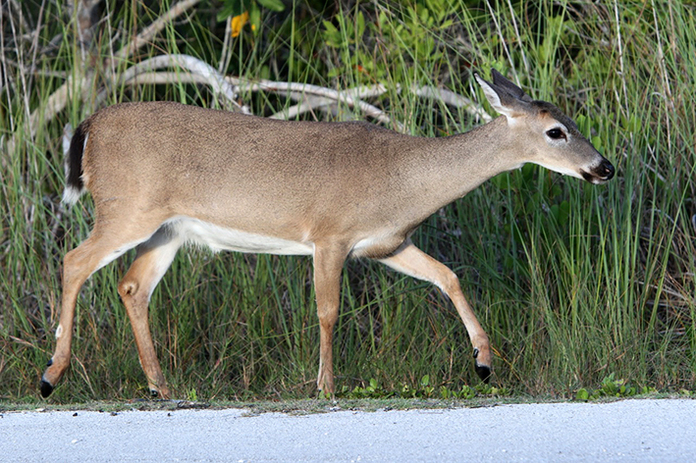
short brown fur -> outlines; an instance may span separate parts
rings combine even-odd
[[[63,298],[55,353],[40,382],[43,396],[49,395],[68,367],[75,305],[80,287],[94,271],[137,245],[137,257],[117,288],[132,324],[141,362],[153,394],[166,397],[170,395],[154,349],[147,322],[149,297],[181,246],[194,238],[216,246],[216,232],[224,235],[228,249],[313,255],[315,288],[321,335],[320,360],[317,387],[327,393],[334,392],[331,343],[338,312],[341,268],[348,257],[372,257],[401,272],[436,284],[450,297],[465,325],[475,351],[477,372],[485,380],[491,375],[491,356],[488,338],[467,302],[454,273],[415,247],[409,238],[414,229],[430,215],[497,174],[531,161],[599,184],[613,176],[613,167],[577,131],[573,123],[556,108],[545,102],[543,118],[537,107],[520,89],[495,72],[493,84],[476,77],[494,108],[505,115],[468,133],[442,138],[424,138],[405,135],[364,123],[284,122],[164,102],[121,104],[99,111],[80,125],[68,159],[67,202],[77,199],[83,183],[95,202],[95,225],[90,237],[64,257]],[[568,132],[565,142],[550,139],[549,128],[559,126]],[[74,175],[79,164],[83,176]]]

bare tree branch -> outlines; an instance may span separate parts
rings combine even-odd
[[[428,86],[421,87],[418,87],[411,90],[417,96],[439,100],[450,106],[464,109],[468,113],[473,116],[481,118],[484,122],[489,122],[493,118],[479,105],[478,105],[469,99],[452,91],[445,89]]]
[[[288,92],[306,93],[331,99],[345,104],[351,107],[356,107],[362,111],[367,115],[388,126],[392,125],[397,131],[406,132],[405,126],[399,121],[393,120],[380,109],[353,96],[351,91],[347,91],[341,92],[331,89],[310,84],[277,82],[263,80],[252,82],[244,79],[234,78],[227,78],[238,86],[239,91],[248,91],[252,92],[261,90],[279,93]],[[385,88],[379,85],[374,88]]]
[[[237,101],[237,92],[234,86],[229,83],[220,73],[211,66],[203,61],[192,56],[179,54],[175,55],[162,55],[150,58],[130,67],[116,79],[120,82],[129,82],[138,83],[139,75],[156,69],[167,68],[179,68],[186,69],[190,74],[198,76],[197,78],[211,87],[215,95],[221,95],[237,110],[245,113],[249,113],[248,108],[241,106]]]
[[[313,94],[313,88],[303,92],[292,91],[287,95],[292,99],[301,103],[283,109],[269,117],[273,119],[280,119],[285,120],[294,118],[303,113],[330,106],[334,108],[339,100],[328,96],[327,88],[321,87],[317,87],[324,90],[320,93],[325,96]],[[337,94],[342,95],[348,95],[358,99],[370,98],[379,96],[387,92],[387,88],[382,85],[377,85],[373,86],[363,86],[345,90]],[[374,107],[374,111],[382,112],[378,108]],[[281,94],[287,92],[277,92]],[[296,84],[300,86],[305,84]]]
[[[449,90],[430,86],[423,86],[409,89],[412,93],[420,97],[433,99],[441,101],[447,105],[463,109],[473,116],[478,117],[488,123],[492,118],[482,107],[465,97]],[[308,94],[324,97],[324,100],[314,98],[311,104],[303,103],[287,109],[289,113],[296,115],[306,111],[326,105],[329,100],[341,101],[331,93],[335,91],[321,87],[299,84],[292,84],[293,93]],[[384,85],[375,85],[360,87],[342,92],[338,94],[360,99],[380,96],[388,91]],[[277,91],[276,87],[286,90],[286,84],[267,81],[265,86],[258,87],[260,89]],[[233,80],[239,83],[240,91],[248,88],[255,89],[254,87],[245,87],[238,78]],[[281,113],[274,114],[273,118],[283,118]],[[401,93],[402,87],[397,85],[396,94]]]
[[[194,83],[211,85],[216,93],[221,93],[237,106],[236,97],[237,90],[250,92],[267,91],[285,95],[298,103],[270,116],[275,119],[290,119],[309,111],[334,105],[339,102],[361,109],[364,113],[384,124],[392,124],[400,131],[405,131],[403,124],[390,118],[382,110],[361,100],[381,96],[389,90],[383,85],[362,86],[341,91],[309,84],[268,81],[252,81],[247,79],[231,77],[224,78],[207,64],[193,57],[184,55],[162,55],[142,62],[131,67],[120,76],[119,83],[130,85],[150,84]],[[412,93],[420,97],[441,101],[446,105],[463,109],[470,114],[487,122],[493,119],[481,107],[467,98],[449,90],[428,86],[410,88]],[[180,67],[191,71],[182,73],[164,72],[151,72],[157,68]],[[221,87],[220,79],[224,79],[229,87]],[[396,93],[401,93],[403,87],[396,87]],[[100,99],[106,94],[101,92]],[[241,108],[247,113],[248,108]],[[230,83],[236,86],[231,88]]]

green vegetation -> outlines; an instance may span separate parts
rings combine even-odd
[[[3,3],[0,48],[0,164],[0,399],[37,401],[37,382],[52,351],[60,301],[61,258],[89,234],[92,204],[87,195],[69,211],[62,206],[62,131],[101,107],[122,101],[174,100],[200,106],[247,107],[253,114],[278,117],[312,105],[299,119],[364,119],[423,136],[441,136],[467,130],[483,122],[467,104],[455,105],[423,89],[442,88],[481,103],[485,100],[470,78],[474,68],[486,76],[493,67],[522,85],[532,96],[558,104],[617,168],[617,176],[605,186],[593,186],[530,165],[494,179],[429,219],[413,237],[417,245],[455,270],[490,339],[495,353],[493,387],[507,394],[578,399],[632,393],[613,378],[627,378],[637,392],[696,390],[696,208],[695,155],[696,7],[680,2],[618,0],[614,2],[428,0],[386,1],[248,0],[249,17],[224,18],[238,7],[234,1],[130,2],[44,2],[31,0]],[[151,299],[151,326],[164,373],[176,398],[204,401],[307,398],[315,395],[319,334],[308,258],[221,254],[191,249],[181,252]],[[392,272],[370,261],[351,261],[344,270],[341,312],[334,344],[337,389],[349,397],[467,397],[479,387],[466,332],[453,307],[436,288]],[[148,395],[130,326],[115,287],[134,256],[129,254],[95,274],[83,288],[78,305],[71,368],[50,399],[54,403],[141,397]],[[230,78],[238,93],[232,102],[188,68],[151,66],[134,82],[132,66],[166,54],[190,55]],[[250,85],[260,79],[299,84],[292,93],[280,87]],[[306,84],[344,93],[319,101]],[[73,3],[100,5],[86,14],[67,7]]]
[[[576,392],[576,400],[595,400],[606,397],[610,398],[614,397],[619,398],[633,397],[640,395],[654,394],[657,392],[654,388],[644,386],[640,389],[629,384],[624,379],[615,379],[613,373],[602,380],[600,387],[593,391],[589,391],[585,388],[581,388]]]
[[[357,386],[351,390],[347,386],[343,386],[342,390],[336,393],[336,398],[359,399],[369,398],[378,399],[392,398],[411,399],[415,399],[419,398],[430,399],[436,398],[446,400],[450,399],[454,400],[461,399],[465,400],[472,399],[476,397],[496,397],[509,395],[509,391],[503,388],[500,388],[482,383],[473,388],[467,385],[463,385],[459,390],[452,390],[443,385],[436,389],[430,382],[429,375],[425,375],[414,387],[404,384],[399,388],[392,390],[385,390],[374,378],[370,379],[366,386]]]

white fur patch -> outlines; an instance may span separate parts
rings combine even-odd
[[[179,247],[183,244],[193,244],[207,247],[216,252],[224,250],[251,253],[263,253],[283,255],[312,255],[314,251],[314,244],[310,242],[297,242],[269,236],[260,235],[223,227],[185,216],[177,216],[164,222],[158,230],[142,239],[125,244],[114,250],[102,259],[92,274],[130,250],[143,243],[150,241],[157,233],[161,233],[161,227],[166,227],[166,231],[172,239],[160,245],[167,247],[166,252],[161,253],[157,262],[157,278],[148,290],[150,295],[159,280],[165,274]],[[156,243],[152,243],[153,247],[157,247]]]
[[[56,338],[57,339],[61,337],[63,332],[63,328],[62,325],[59,325],[56,330],[55,336]]]
[[[148,294],[148,301],[149,301],[155,288],[170,266],[178,250],[183,243],[178,237],[173,237],[173,238],[160,245],[156,249],[157,255],[157,259],[154,264],[155,276],[151,281],[151,286],[147,288]]]
[[[196,219],[183,216],[178,216],[165,222],[171,233],[179,236],[186,242],[206,246],[215,251],[225,250],[252,253],[265,253],[283,255],[312,255],[314,251],[314,245],[310,242],[293,241],[275,237],[256,234],[223,227]]]
[[[584,179],[580,172],[576,170],[568,168],[564,166],[553,166],[555,165],[539,162],[534,163],[537,164],[545,168],[558,173],[565,175],[582,179]]]
[[[503,108],[498,95],[489,84],[478,76],[478,74],[474,74],[477,81],[482,88],[489,102],[493,107],[497,111],[502,114],[504,113],[498,108]]]
[[[83,188],[79,190],[71,186],[66,186],[63,192],[62,197],[62,202],[67,205],[70,206],[74,205],[85,191],[85,189]]]
[[[86,190],[85,188],[78,189],[71,185],[66,184],[65,188],[62,195],[62,202],[70,207],[75,204]],[[70,144],[72,137],[72,133],[70,133],[70,138],[66,132],[63,137],[63,147],[65,159],[64,165],[65,179],[67,180],[70,174],[70,166],[68,157]],[[88,132],[85,137],[83,148],[83,156],[87,143],[89,136]],[[83,175],[83,184],[86,180]]]

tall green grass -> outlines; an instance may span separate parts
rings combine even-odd
[[[580,128],[617,167],[617,177],[605,186],[591,186],[532,165],[497,177],[429,219],[413,237],[417,245],[455,270],[494,347],[494,382],[521,394],[569,396],[580,387],[596,387],[609,375],[665,390],[694,389],[696,214],[694,174],[696,54],[693,7],[675,2],[616,1],[604,3],[424,0],[405,2],[340,2],[320,11],[316,2],[289,4],[284,14],[263,11],[259,27],[230,40],[228,75],[310,83],[340,90],[363,84],[385,83],[389,92],[372,102],[419,136],[441,136],[466,130],[480,123],[462,110],[415,96],[407,89],[424,85],[441,86],[483,102],[470,76],[473,68],[486,75],[492,66],[518,81],[533,97],[551,101],[575,118]],[[3,17],[3,78],[0,94],[3,146],[0,197],[4,213],[0,220],[0,398],[34,400],[38,379],[52,351],[59,308],[61,257],[90,233],[92,203],[87,195],[69,211],[58,204],[63,183],[61,139],[65,123],[75,125],[91,112],[109,57],[165,10],[139,3],[123,8],[108,1],[85,65],[81,60],[74,23],[58,3],[47,2],[40,19],[32,2],[25,2],[22,24],[15,10]],[[312,396],[318,363],[319,332],[308,258],[217,254],[191,249],[181,252],[151,299],[151,326],[162,366],[175,396],[214,399]],[[477,384],[467,335],[452,305],[433,287],[395,273],[367,260],[347,263],[342,284],[342,305],[334,346],[337,387],[362,385],[374,378],[386,390],[416,385],[427,374],[432,385],[452,387]],[[131,330],[115,287],[134,256],[129,254],[95,274],[83,288],[78,305],[71,369],[50,400],[65,401],[147,395]],[[223,57],[224,23],[216,23],[214,4],[198,6],[166,28],[132,62],[163,53],[188,53],[217,67]],[[209,107],[215,101],[207,87],[188,84],[108,87],[107,104],[131,100],[169,99]],[[29,112],[46,108],[49,97],[66,79],[94,66],[93,85],[87,95],[72,94],[66,108],[55,117],[30,123]],[[240,96],[255,114],[270,115],[293,103],[282,96],[250,92]],[[304,118],[365,118],[359,111],[340,104],[337,114],[309,113]],[[36,42],[27,41],[20,27],[39,29]]]

